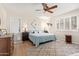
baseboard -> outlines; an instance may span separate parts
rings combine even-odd
[[[14,41],[14,44],[22,43],[22,41],[20,40],[16,40],[18,41]]]
[[[74,44],[79,44],[78,42],[71,42]]]

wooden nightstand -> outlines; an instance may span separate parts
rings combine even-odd
[[[72,42],[72,36],[70,35],[65,35],[65,39],[66,43],[67,43],[71,44]]]
[[[29,32],[22,32],[22,41],[30,40],[29,39]]]

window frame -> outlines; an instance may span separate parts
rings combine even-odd
[[[56,29],[59,31],[77,31],[78,29],[78,16],[70,16],[68,17],[62,17],[57,19],[56,23]],[[73,30],[71,26],[73,26],[71,24],[73,23],[71,21],[73,20],[70,18],[75,17],[76,17],[76,28],[74,29]],[[66,19],[69,18],[69,29],[66,29],[65,27],[66,23],[65,25],[65,19]],[[64,26],[62,30],[60,27],[61,27],[60,24],[61,19],[63,19],[63,21],[64,25],[62,26]],[[59,27],[58,29],[57,26]],[[58,23],[59,25],[57,25]]]

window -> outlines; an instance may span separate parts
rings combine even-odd
[[[64,20],[62,19],[60,19],[60,29],[64,29]]]
[[[57,29],[59,29],[59,23],[57,23]]]
[[[59,20],[56,21],[56,27],[58,31],[60,27],[59,28],[60,24]]]
[[[65,29],[68,30],[70,29],[70,21],[69,23],[70,19],[69,18],[65,18]]]
[[[73,17],[71,17],[71,29],[75,30],[76,28],[77,30],[77,17],[75,16]]]
[[[59,19],[56,25],[57,26],[57,30],[77,30],[77,16],[71,16],[73,17],[68,17]]]

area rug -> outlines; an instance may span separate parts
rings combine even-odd
[[[62,40],[56,40],[58,41],[53,41],[42,44],[41,44],[37,47],[33,46],[33,47],[27,49],[27,56],[67,56],[75,53],[79,53],[79,44],[66,44],[66,42]]]

